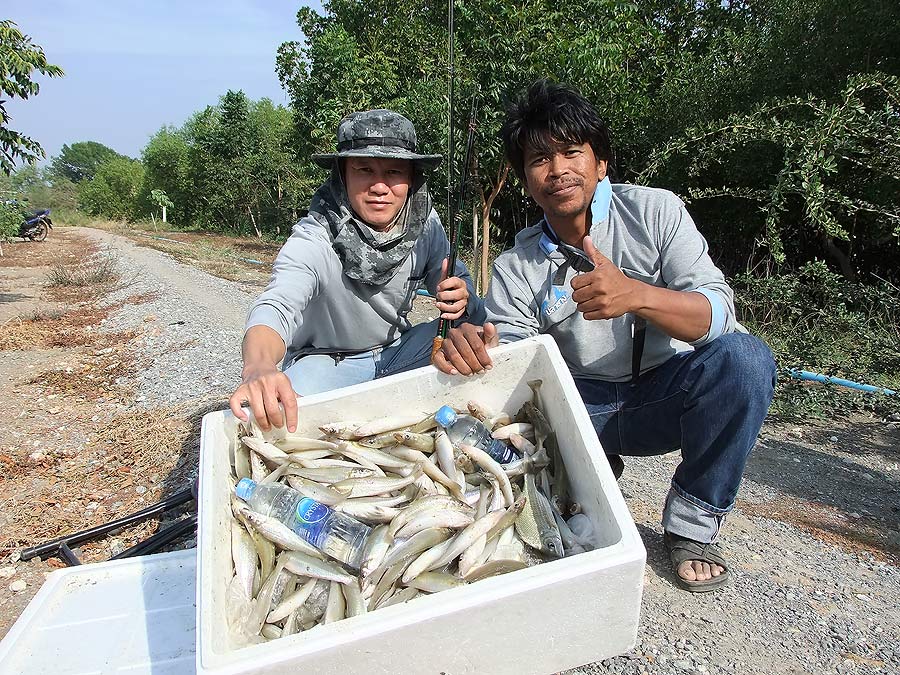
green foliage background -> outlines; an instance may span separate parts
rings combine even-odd
[[[139,162],[114,155],[74,176],[63,167],[85,167],[104,150],[84,141],[67,146],[48,172],[24,177],[19,188],[49,200],[72,201],[75,191],[82,210],[115,218],[146,219],[155,207],[151,194],[160,189],[171,200],[170,219],[175,225],[278,238],[286,236],[325,175],[308,160],[311,153],[332,150],[338,120],[352,111],[376,107],[394,108],[414,120],[423,150],[446,153],[452,121],[457,162],[462,154],[469,103],[477,93],[478,125],[473,173],[475,207],[490,219],[491,247],[510,243],[516,232],[539,216],[513,177],[507,177],[497,134],[506,104],[538,76],[571,83],[594,102],[610,125],[617,156],[616,178],[671,189],[685,199],[716,260],[735,284],[742,321],[771,344],[780,362],[900,389],[900,342],[896,316],[900,264],[900,3],[888,0],[753,0],[722,3],[691,0],[587,0],[571,3],[456,0],[455,107],[448,117],[449,43],[446,4],[420,0],[325,0],[321,14],[305,6],[297,12],[298,40],[280,45],[274,67],[291,101],[289,109],[230,90],[179,128],[164,127],[146,144]],[[457,194],[460,167],[443,164],[428,180],[442,217]],[[782,380],[781,412],[806,412],[822,407],[811,388]]]

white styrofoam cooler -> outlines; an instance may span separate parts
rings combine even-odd
[[[131,675],[189,675],[195,672],[195,599],[196,561],[195,550],[187,550],[70,567],[52,572],[0,644],[0,674],[95,675],[121,673]]]
[[[342,420],[368,421],[403,411],[419,411],[424,416],[444,404],[463,405],[472,398],[492,409],[515,412],[532,394],[527,381],[542,379],[541,402],[556,433],[570,480],[572,494],[592,520],[601,545],[598,549],[396,605],[264,644],[234,649],[226,627],[226,586],[232,575],[229,520],[233,485],[229,477],[236,421],[228,411],[207,414],[202,426],[199,535],[198,540],[197,671],[210,674],[310,672],[319,675],[357,673],[447,673],[549,673],[622,654],[636,643],[646,553],[565,363],[551,337],[541,336],[493,349],[494,369],[470,378],[447,376],[430,367],[327,393],[301,398],[299,431],[317,435],[319,424]]]

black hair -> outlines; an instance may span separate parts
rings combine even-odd
[[[614,157],[608,127],[592,104],[573,88],[564,84],[558,84],[545,79],[539,79],[532,84],[517,101],[507,108],[506,119],[500,131],[506,157],[519,179],[524,182],[524,155],[527,148],[550,154],[554,143],[576,144],[589,143],[598,160],[606,160],[611,174]]]

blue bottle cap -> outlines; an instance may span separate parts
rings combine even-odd
[[[240,499],[247,500],[252,494],[257,486],[256,482],[248,478],[242,478],[235,487],[235,493]]]
[[[443,406],[435,413],[434,418],[437,423],[443,427],[447,427],[453,424],[458,417],[456,412],[449,406]]]

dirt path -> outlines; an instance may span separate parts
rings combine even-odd
[[[183,488],[197,470],[196,420],[204,410],[220,407],[238,376],[240,335],[247,308],[267,276],[267,269],[251,269],[237,281],[217,278],[161,252],[108,232],[59,228],[45,244],[9,245],[0,261],[0,322],[5,322],[0,357],[0,393],[13,412],[0,430],[0,631],[3,636],[57,562],[18,562],[20,548],[127,513]],[[628,460],[620,485],[648,550],[641,628],[635,650],[627,655],[577,669],[571,673],[900,673],[900,429],[896,423],[860,417],[826,423],[790,424],[767,422],[749,465],[736,508],[723,531],[724,544],[736,578],[728,588],[709,596],[693,596],[675,588],[662,546],[659,520],[663,497],[679,456]],[[100,259],[110,248],[120,270],[119,282],[78,289],[48,288],[47,275],[57,264]],[[79,550],[85,561],[103,560],[157,529],[155,521]],[[26,590],[9,589],[22,580]],[[177,546],[195,545],[189,537]],[[432,310],[423,302],[423,317]]]

